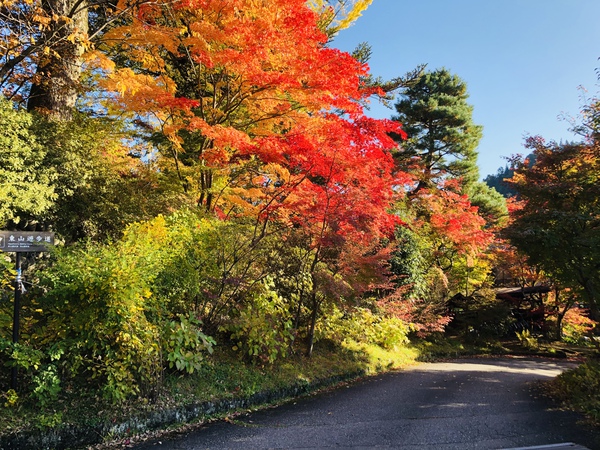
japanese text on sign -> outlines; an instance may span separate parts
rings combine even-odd
[[[54,245],[54,232],[34,232],[0,231],[0,251],[5,252],[40,252],[47,251],[49,247]]]

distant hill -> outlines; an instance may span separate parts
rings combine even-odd
[[[484,178],[484,182],[490,187],[495,189],[506,198],[508,198],[516,195],[518,193],[508,185],[504,180],[507,179],[512,178],[514,171],[507,166],[499,168],[496,174],[490,175]]]
[[[504,180],[512,178],[514,174],[514,170],[512,170],[507,164],[504,168],[500,167],[495,175],[488,175],[483,181],[490,187],[494,188],[501,194],[506,198],[512,197],[517,195],[517,191],[511,188],[509,184],[504,181]],[[530,153],[527,157],[530,168],[535,162],[535,155]]]

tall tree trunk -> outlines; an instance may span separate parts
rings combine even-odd
[[[558,313],[557,312],[556,334],[555,338],[558,340],[562,340],[562,328],[563,320],[565,316],[569,309],[573,306],[576,298],[572,296],[566,301],[562,310],[559,307],[559,300],[560,292],[557,287],[555,290],[555,296]]]
[[[47,56],[41,60],[37,68],[35,80],[31,88],[27,106],[29,111],[38,110],[49,115],[54,120],[66,121],[71,120],[78,94],[80,77],[82,70],[82,56],[84,52],[84,41],[87,37],[88,31],[88,11],[84,0],[44,0],[41,5],[49,17],[60,17],[51,22],[50,28],[44,31],[43,41],[57,44],[50,47]]]
[[[600,310],[598,304],[598,291],[593,280],[588,278],[583,285],[584,290],[587,300],[588,305],[590,310],[590,318],[595,321],[600,322]]]
[[[312,308],[307,340],[307,347],[306,356],[311,357],[313,352],[314,344],[314,337],[319,304],[318,306],[317,293],[313,286],[311,294],[311,308]]]

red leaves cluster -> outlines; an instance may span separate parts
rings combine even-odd
[[[368,68],[347,53],[326,46],[327,37],[317,26],[318,16],[307,7],[305,0],[272,0],[268,2],[245,0],[189,0],[174,2],[160,1],[140,7],[132,24],[114,29],[109,35],[126,47],[140,70],[126,81],[116,71],[112,76],[114,88],[120,81],[121,105],[136,114],[150,114],[180,153],[188,152],[181,131],[200,133],[205,146],[196,152],[205,169],[218,170],[220,176],[229,177],[229,187],[215,206],[225,213],[249,214],[314,231],[317,246],[335,241],[334,236],[357,243],[366,242],[390,231],[396,219],[387,211],[393,196],[394,165],[389,151],[397,145],[387,135],[391,132],[402,135],[399,124],[391,121],[370,119],[364,116],[360,100],[366,100],[367,93],[360,88]],[[198,77],[198,89],[183,96],[169,68],[187,58],[186,67]],[[250,161],[260,161],[259,173],[231,176],[227,168],[239,168]],[[127,89],[122,86],[127,83],[145,88]],[[150,83],[147,74],[153,74],[154,83]]]
[[[478,214],[478,208],[472,205],[467,195],[461,195],[452,191],[441,190],[434,196],[430,196],[428,203],[431,209],[430,223],[435,231],[440,235],[451,241],[459,253],[477,253],[486,247],[492,241],[492,234],[484,229],[485,219]]]

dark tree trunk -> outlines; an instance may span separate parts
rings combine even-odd
[[[289,350],[292,355],[295,351],[294,348],[299,330],[300,322],[300,318],[302,309],[304,294],[304,289],[300,289],[300,293],[298,297],[298,303],[295,314],[294,318],[293,333],[291,341],[289,346]]]
[[[49,53],[39,62],[34,83],[31,88],[27,106],[29,111],[38,110],[49,115],[53,120],[67,121],[72,118],[79,90],[79,81],[82,70],[82,56],[84,52],[82,37],[87,37],[88,29],[88,12],[84,2],[76,0],[46,0],[41,3],[49,18],[54,15],[71,19],[53,21],[49,29],[45,31],[44,42],[58,42],[51,47]]]
[[[313,287],[311,294],[311,308],[312,308],[307,340],[307,347],[306,356],[311,358],[312,354],[314,345],[314,338],[316,323],[318,312],[318,306],[317,293]]]
[[[597,303],[598,299],[598,291],[593,280],[588,279],[583,286],[589,308],[590,312],[590,318],[595,321],[600,322],[600,310]]]
[[[565,316],[568,311],[573,305],[575,301],[575,297],[570,297],[566,302],[562,310],[558,307],[559,301],[559,297],[560,293],[558,287],[555,291],[555,295],[558,313],[557,312],[556,334],[555,338],[560,341],[562,337],[562,328],[563,320]]]

